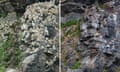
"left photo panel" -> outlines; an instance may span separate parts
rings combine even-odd
[[[0,0],[0,72],[59,72],[59,44],[59,38],[60,40],[59,33],[59,0]]]

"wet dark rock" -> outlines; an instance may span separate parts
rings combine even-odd
[[[85,12],[84,11],[81,7],[82,6],[78,4],[80,3],[71,3],[67,2],[69,3],[62,4],[61,9],[61,15],[63,16],[72,12],[81,14]]]
[[[59,4],[59,0],[55,0],[55,5],[58,5]]]
[[[51,38],[55,38],[54,37],[56,34],[55,28],[51,25],[47,25],[49,26],[46,26],[45,30],[46,28],[45,32],[46,31],[45,37]]]
[[[83,0],[64,0],[61,5],[61,16],[65,18],[64,16],[66,15],[69,16],[66,14],[73,13],[80,14],[80,15],[84,13],[85,11],[83,7],[84,2],[83,4],[81,1]],[[84,7],[85,7],[85,6],[84,5]],[[75,15],[75,17],[76,17],[76,16]]]
[[[108,2],[113,1],[111,0],[98,0],[98,2],[102,4]]]
[[[26,1],[22,0],[10,0],[11,5],[13,6],[16,12],[20,13],[24,13],[27,6],[34,3],[40,2],[51,1],[49,0],[24,0]]]
[[[81,3],[88,5],[90,5],[94,4],[96,0],[81,0]]]
[[[67,21],[74,20],[79,20],[81,16],[81,14],[73,12],[72,12],[68,14],[67,13],[64,17],[60,18],[62,19],[62,23],[69,22]]]
[[[0,3],[0,11],[9,13],[10,12],[17,12],[15,13],[19,16],[22,16],[25,11],[25,10],[27,6],[38,2],[43,2],[50,1],[52,0],[1,0]],[[56,1],[53,3],[57,4],[60,2],[58,0],[54,0]]]

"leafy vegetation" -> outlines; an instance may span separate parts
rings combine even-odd
[[[0,66],[0,72],[5,72],[5,66]]]
[[[73,66],[73,69],[77,69],[80,68],[81,64],[79,61],[76,61]]]
[[[72,20],[65,23],[62,23],[61,26],[62,30],[64,33],[63,32],[64,36],[64,37],[61,38],[61,42],[62,41],[66,38],[63,38],[69,36],[67,35],[75,36],[79,36],[80,34],[80,23],[83,21],[82,18],[78,20]],[[72,28],[67,31],[65,29],[71,28],[70,27]]]
[[[103,9],[104,8],[104,4],[100,3],[99,2],[99,6],[98,4],[99,8]]]
[[[67,42],[72,39],[74,41],[70,42],[70,47],[75,49],[72,50],[75,50],[78,44],[77,42],[78,42],[80,34],[80,24],[82,23],[83,19],[83,18],[78,19],[80,20],[72,20],[65,23],[62,23],[61,25],[62,35],[61,39],[63,48],[67,46],[68,45],[63,42]],[[77,69],[81,67],[81,65],[80,60],[76,61],[75,60],[73,67],[72,65],[72,69]],[[66,52],[62,50],[63,51],[62,54],[63,52],[62,59],[64,61],[64,65],[67,66],[69,62],[67,61],[69,60],[66,60],[65,56],[67,52]],[[75,52],[76,52],[75,56],[76,55],[78,54],[76,50]]]
[[[76,25],[76,22],[78,22],[78,20],[72,20],[65,23],[62,23],[61,26],[61,28],[64,28],[72,25]]]
[[[6,12],[0,12],[0,17],[6,18],[5,17],[9,14]]]
[[[104,68],[103,72],[107,72],[108,71]]]
[[[18,48],[18,45],[15,49],[15,40],[13,34],[10,33],[8,36],[8,37],[7,41],[3,41],[0,46],[0,72],[4,72],[5,68],[9,66],[10,67],[18,67],[22,58],[21,50]]]

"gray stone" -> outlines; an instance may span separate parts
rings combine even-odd
[[[67,72],[84,72],[80,69],[68,69]]]
[[[79,13],[76,13],[72,12],[68,14],[61,18],[63,20],[61,20],[63,23],[67,22],[71,20],[79,20],[81,16]]]
[[[36,54],[33,54],[29,56],[24,59],[22,63],[24,64],[28,64],[32,62],[35,58]]]
[[[7,68],[6,71],[7,72],[21,72],[17,70],[18,69]]]

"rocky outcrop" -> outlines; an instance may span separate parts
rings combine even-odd
[[[22,63],[23,65],[23,72],[58,72],[58,67],[59,63],[58,54],[59,46],[58,42],[59,37],[58,30],[58,6],[54,5],[54,3],[52,2],[48,2],[40,3],[41,2],[37,3],[27,6],[26,10],[24,14],[21,18],[22,23],[23,23],[21,27],[22,37],[20,48],[24,51],[24,58]]]
[[[73,20],[73,16],[75,21],[76,20],[78,20],[78,18],[79,18],[84,15],[84,13],[86,8],[91,6],[92,5],[96,5],[105,3],[110,1],[112,0],[62,0],[61,3],[61,10],[62,22],[66,22],[70,20]],[[67,18],[69,17],[67,16],[72,16],[72,19],[71,17]],[[74,15],[73,14],[74,12]]]
[[[81,0],[74,0],[76,1],[72,0],[62,0],[61,3],[61,18],[63,23],[64,23],[71,20],[79,20],[81,15],[84,13],[84,10],[82,5],[80,1]]]
[[[62,0],[62,22],[66,22],[70,20],[74,20],[77,19],[82,18],[82,22],[80,25],[80,44],[78,48],[79,50],[81,60],[82,59],[83,59],[81,68],[82,70],[82,72],[104,72],[102,71],[111,72],[120,72],[118,71],[119,63],[120,63],[119,60],[119,39],[119,19],[120,9],[119,11],[120,4],[118,0],[113,0],[115,1],[109,0]],[[77,69],[72,69],[69,66],[65,67],[64,63],[66,62],[63,62],[63,70],[66,69],[66,71],[70,69],[70,71],[74,71]],[[78,12],[76,11],[74,10],[78,10]],[[76,49],[75,47],[74,51]],[[76,56],[75,54],[74,57]],[[68,60],[70,60],[69,58]],[[83,12],[80,12],[81,11]]]
[[[3,15],[1,16],[0,17],[0,51],[4,52],[0,54],[3,54],[1,55],[0,56],[0,71],[3,72],[58,72],[59,68],[59,56],[58,52],[59,48],[59,27],[58,20],[59,22],[58,4],[56,4],[56,0],[55,1],[49,1],[41,0],[43,1],[35,0],[25,0],[27,1],[19,0],[16,1],[14,0],[6,1],[8,0],[1,2],[0,0],[0,15]],[[18,10],[23,11],[21,16],[18,17],[17,15],[19,12],[15,10]],[[7,4],[11,5],[9,7],[7,10]],[[4,16],[4,12],[8,13],[7,14],[7,15]],[[9,9],[11,7],[12,7],[11,10]],[[18,6],[15,5],[18,4]],[[35,2],[38,1],[37,3]]]
[[[84,21],[81,25],[81,44],[82,54],[84,58],[82,67],[83,71],[84,72],[90,72],[88,71],[95,72],[101,72],[105,70],[108,72],[112,71],[113,72],[118,72],[117,69],[117,67],[119,67],[119,49],[119,42],[118,38],[119,32],[118,34],[119,26],[119,21],[118,23],[119,15],[119,11],[116,11],[114,8],[118,8],[114,6],[114,3],[112,4],[109,4],[109,6],[106,10],[106,8],[102,9],[97,7],[94,5],[86,10],[85,12],[86,12],[84,17]],[[111,3],[113,3],[111,2],[113,1],[109,2],[106,4]],[[113,7],[113,8],[110,8],[110,5]]]

